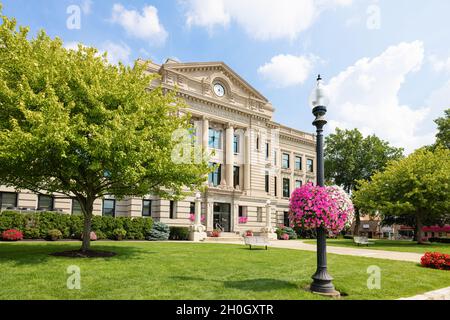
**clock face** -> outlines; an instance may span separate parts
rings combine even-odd
[[[214,91],[217,96],[222,97],[225,95],[225,91],[224,87],[220,83],[216,83],[214,86]]]

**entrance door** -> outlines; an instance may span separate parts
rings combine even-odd
[[[224,232],[230,232],[231,230],[231,205],[226,203],[214,203],[214,226],[213,224],[214,229],[218,228],[222,228]]]

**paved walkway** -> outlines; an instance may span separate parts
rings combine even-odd
[[[375,250],[367,249],[355,248],[339,247],[327,246],[327,253],[365,257],[383,259],[392,260],[413,262],[420,263],[420,258],[424,255],[419,253],[402,252],[392,251]],[[272,247],[290,249],[310,251],[316,252],[316,245],[312,244],[307,244],[297,240],[290,241],[271,241]],[[244,242],[242,241],[227,242],[223,241],[215,241],[213,242],[208,242],[206,243],[239,244],[244,244]]]
[[[446,287],[448,288],[445,288],[429,292],[411,297],[398,299],[399,300],[450,300],[450,287]]]

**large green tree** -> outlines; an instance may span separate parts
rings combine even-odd
[[[325,142],[325,178],[327,182],[342,186],[346,192],[351,193],[357,189],[357,180],[370,180],[371,176],[378,171],[383,170],[389,161],[403,157],[403,149],[390,146],[388,142],[383,141],[374,135],[364,137],[358,129],[348,130],[342,130],[337,128],[335,133],[326,137]],[[360,223],[360,210],[356,205],[355,210],[355,222],[354,233],[357,234]]]
[[[145,73],[145,64],[136,64],[132,67],[112,65],[93,48],[79,46],[78,50],[65,50],[60,39],[50,39],[43,30],[33,39],[28,39],[28,28],[23,27],[17,28],[15,20],[2,15],[0,34],[0,184],[47,194],[61,195],[79,200],[84,216],[84,224],[82,252],[90,249],[89,238],[94,201],[106,195],[114,195],[119,199],[129,196],[141,196],[153,194],[169,198],[178,198],[201,187],[209,170],[206,161],[187,163],[172,162],[171,154],[181,139],[173,139],[173,133],[179,129],[189,129],[189,116],[180,116],[179,111],[183,106],[173,93],[163,92],[162,88],[147,89],[153,78]]]
[[[450,109],[447,109],[444,116],[439,118],[434,121],[437,125],[438,132],[436,135],[436,145],[441,145],[449,149],[450,149]]]
[[[450,149],[439,147],[434,152],[422,147],[406,158],[396,161],[390,162],[384,171],[376,173],[370,181],[360,180],[358,189],[354,194],[354,201],[357,206],[369,210],[379,210],[383,217],[389,220],[400,220],[414,226],[416,231],[415,235],[418,242],[422,242],[421,230],[422,226],[446,221],[450,211]]]

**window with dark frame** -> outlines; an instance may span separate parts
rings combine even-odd
[[[234,135],[233,142],[233,152],[236,154],[240,153],[239,152],[239,135]]]
[[[170,219],[175,219],[176,204],[175,201],[170,201],[169,216]]]
[[[302,170],[302,158],[300,156],[296,156],[295,159],[295,170]]]
[[[295,187],[296,189],[302,187],[302,181],[300,180],[296,180],[295,183]]]
[[[274,177],[274,195],[277,196],[277,177]]]
[[[104,216],[108,216],[115,217],[116,201],[115,199],[103,199],[102,210],[102,215]]]
[[[142,205],[142,216],[145,217],[151,217],[152,213],[152,200],[144,199]]]
[[[217,165],[216,163],[210,163],[210,166],[216,166],[216,167],[214,171],[209,173],[208,176],[208,182],[212,184],[212,185],[216,187],[220,185],[221,181],[221,165]]]
[[[283,216],[284,220],[283,218],[284,222],[283,221],[284,225],[284,226],[289,227],[290,227],[289,212],[284,212],[284,218]]]
[[[288,198],[290,197],[290,179],[286,178],[283,178],[283,197]]]
[[[266,143],[266,159],[269,159],[270,155],[270,144],[268,143]]]
[[[72,199],[72,205],[71,214],[74,215],[83,215],[82,209],[80,204],[78,200],[76,199]]]
[[[43,195],[38,195],[38,210],[53,211],[54,207],[54,198],[53,196]]]
[[[265,177],[265,192],[268,192],[266,193],[270,192],[270,188],[269,185],[270,181],[270,177],[268,172],[266,172]]]
[[[311,159],[307,159],[307,171],[310,172],[314,172],[313,160]]]
[[[234,166],[233,169],[233,185],[235,189],[239,184],[240,186],[240,167],[238,166]]]
[[[211,128],[209,130],[209,142],[208,144],[210,148],[215,149],[220,149],[222,148],[221,143],[222,132],[223,131]]]
[[[190,214],[195,214],[195,202],[190,202]]]
[[[0,209],[11,208],[16,208],[17,206],[18,199],[18,195],[17,193],[7,192],[0,192]]]
[[[285,169],[289,169],[290,165],[289,164],[290,160],[290,156],[289,154],[283,153],[282,156],[282,168]]]
[[[239,217],[247,217],[247,207],[245,206],[239,206]]]

